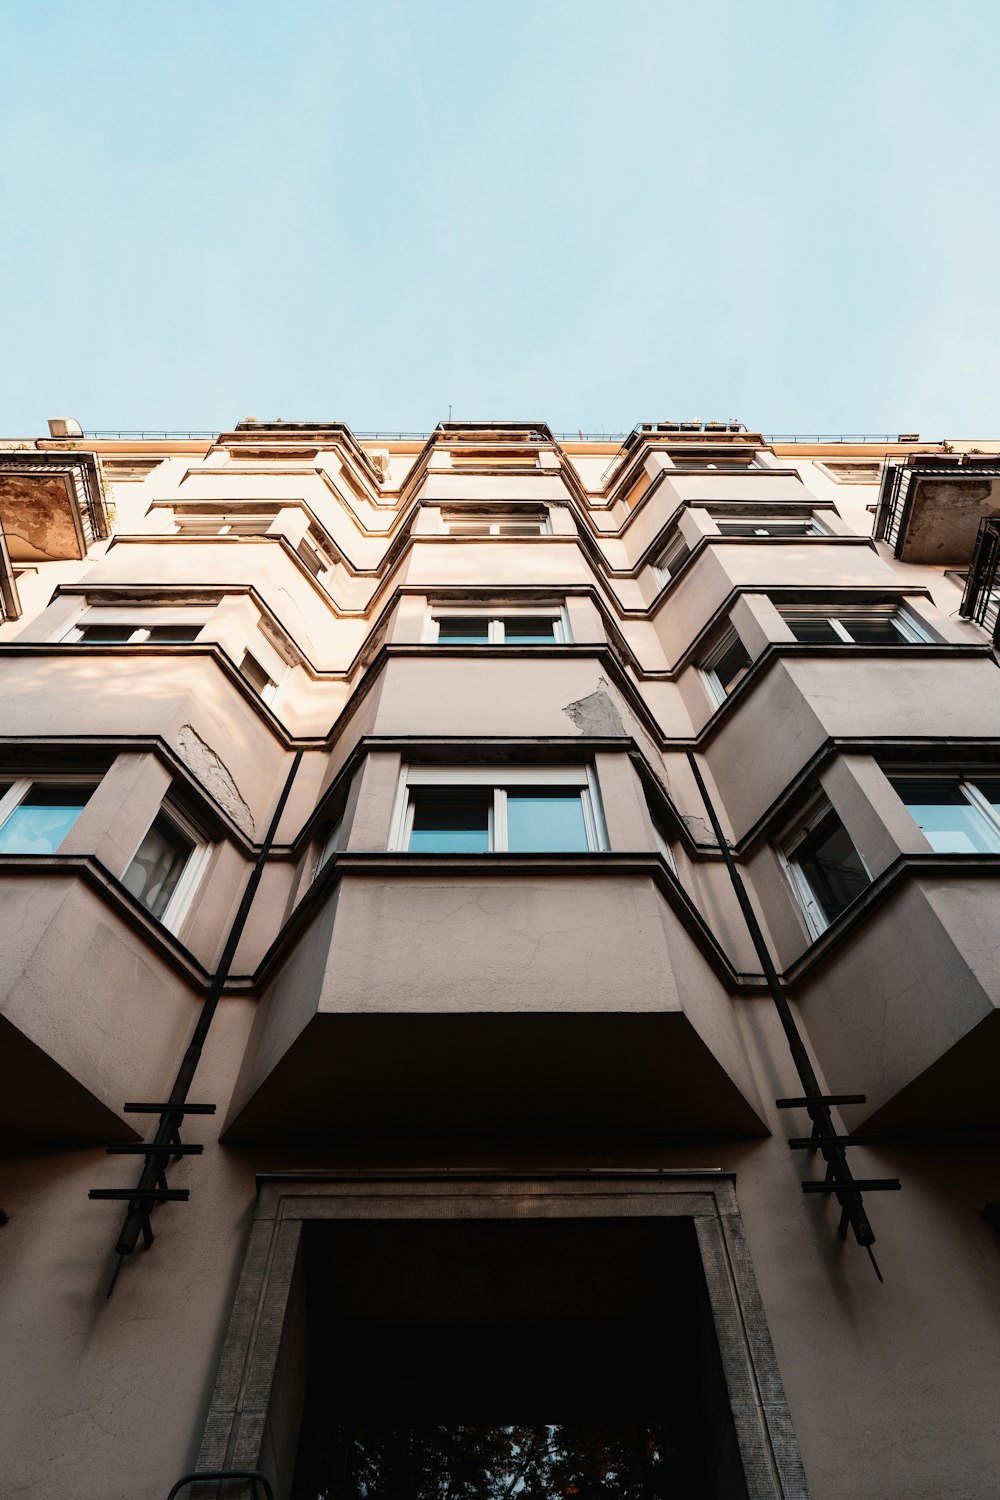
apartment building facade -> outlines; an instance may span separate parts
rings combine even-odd
[[[996,647],[1000,443],[766,438],[735,423],[641,423],[625,441],[553,434],[543,422],[443,423],[430,435],[355,436],[344,424],[242,422],[229,433],[64,435],[0,443],[0,1012],[2,1016],[4,1495],[62,1500],[161,1500],[188,1474],[254,1472],[260,1479],[177,1490],[302,1500],[451,1493],[843,1500],[996,1495],[999,1289],[996,1058],[1000,1042],[1000,699]]]

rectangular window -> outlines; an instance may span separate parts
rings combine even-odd
[[[871,884],[871,875],[834,809],[824,801],[784,844],[782,850],[787,869],[813,935],[818,936]]]
[[[261,697],[268,701],[272,697],[277,685],[262,665],[250,651],[245,651],[240,664],[240,671]]]
[[[550,533],[548,516],[527,511],[504,515],[492,514],[468,514],[442,513],[442,524],[448,535],[458,536],[527,537]]]
[[[31,854],[50,855],[56,852],[93,792],[96,782],[19,779],[15,781],[0,782],[0,854]]]
[[[201,515],[177,517],[175,521],[177,534],[187,536],[259,536],[267,534],[277,514],[276,507],[273,511],[244,514],[211,516]]]
[[[334,560],[327,551],[322,536],[315,527],[310,527],[305,537],[299,542],[296,551],[310,573],[318,578],[334,566]]]
[[[494,614],[459,614],[435,610],[429,615],[428,638],[440,645],[548,645],[565,643],[569,640],[568,621],[564,611],[554,609],[534,614],[513,611]]]
[[[203,624],[163,624],[145,627],[127,623],[121,624],[108,623],[81,626],[69,638],[88,645],[103,644],[145,643],[160,644],[187,644],[196,640],[203,628]]]
[[[889,645],[894,646],[927,642],[929,637],[912,615],[905,610],[891,605],[870,607],[845,605],[841,606],[818,605],[797,607],[779,607],[779,611],[797,640],[804,643],[825,644]]]
[[[891,777],[891,784],[936,852],[945,853],[1000,853],[1000,778],[961,779],[952,777],[902,778]]]
[[[678,573],[691,555],[691,547],[680,533],[675,531],[658,557],[655,566],[660,577],[661,584],[665,584]]]
[[[735,630],[730,629],[701,666],[702,676],[716,705],[721,705],[746,674],[752,664],[750,654]]]
[[[688,452],[675,450],[670,452],[671,461],[675,468],[723,472],[741,472],[751,470],[758,467],[754,452],[733,452],[725,450],[717,452]]]
[[[585,767],[555,771],[526,768],[476,769],[406,767],[394,824],[393,847],[425,853],[552,852],[585,852],[605,847],[594,775]]]
[[[751,520],[716,520],[720,535],[728,536],[745,537],[797,538],[820,535],[829,535],[814,518],[795,520],[763,518]]]
[[[123,877],[123,884],[157,920],[170,929],[176,930],[207,860],[211,848],[177,810],[162,808],[149,828]]]

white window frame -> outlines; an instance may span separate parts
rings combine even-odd
[[[568,613],[565,605],[544,605],[533,608],[525,605],[496,606],[491,609],[463,608],[457,605],[439,606],[430,605],[425,616],[423,639],[426,644],[438,644],[440,639],[439,623],[441,619],[456,618],[483,620],[488,621],[488,646],[505,645],[505,620],[519,617],[553,619],[553,644],[572,644]],[[548,642],[538,642],[542,646]]]
[[[43,785],[49,786],[70,785],[76,786],[91,784],[96,789],[102,778],[84,774],[79,776],[67,775],[43,775],[14,778],[11,788],[0,797],[0,832],[11,815],[21,804],[34,786]],[[52,857],[41,855],[37,855],[33,857]]]
[[[441,521],[445,534],[453,536],[503,538],[512,536],[511,531],[505,528],[537,522],[539,527],[538,535],[552,535],[551,516],[547,510],[545,515],[512,513],[492,516],[488,514],[477,516],[442,515]],[[513,534],[514,541],[529,539],[522,534]]]
[[[122,877],[130,868],[143,842],[158,818],[163,817],[186,838],[192,841],[193,846],[173,892],[161,916],[157,919],[138,897],[133,897],[151,919],[172,933],[177,933],[186,916],[195,891],[202,878],[214,847],[197,826],[168,801],[161,804],[140,837],[126,866]]]
[[[393,852],[407,852],[414,818],[414,804],[409,792],[412,787],[433,786],[461,788],[472,786],[489,786],[494,790],[489,822],[489,853],[507,853],[506,788],[518,786],[573,786],[579,788],[589,852],[602,852],[608,849],[607,833],[602,811],[596,775],[592,766],[565,767],[479,767],[403,765],[400,775],[387,849]]]
[[[658,556],[654,566],[661,585],[666,585],[681,569],[687,562],[693,549],[691,544],[678,529],[674,528]],[[678,562],[671,566],[671,562],[679,554],[683,554]]]
[[[796,860],[796,851],[822,820],[832,812],[849,837],[852,846],[868,876],[872,880],[872,872],[838,811],[825,796],[810,804],[804,817],[798,818],[774,845],[779,862],[788,880],[804,918],[810,936],[817,939],[831,925],[803,870]]]
[[[804,535],[791,538],[795,540],[806,540],[815,536],[828,537],[832,534],[813,514],[807,517],[771,516],[752,517],[744,516],[712,516],[721,536],[734,535],[721,530],[724,525],[741,525],[763,529],[755,532],[753,536],[736,537],[740,540],[753,540],[759,536],[770,539],[766,528],[770,526],[789,526],[804,525],[808,528]]]
[[[738,683],[727,691],[715,671],[715,665],[734,643],[738,642],[744,647],[750,660],[748,672],[753,663],[753,657],[735,628],[731,625],[699,667],[699,672],[715,707],[719,707],[728,700]]]
[[[256,695],[262,701],[270,705],[274,702],[281,683],[272,676],[269,668],[250,647],[245,647],[243,656],[238,664],[238,671],[248,685]],[[261,670],[267,676],[268,682],[263,688],[258,688],[254,682],[244,670],[243,664],[248,656]],[[287,663],[284,671],[281,675],[282,681],[287,672]]]
[[[932,638],[912,613],[904,605],[888,606],[859,604],[845,607],[839,615],[834,615],[827,605],[817,606],[804,605],[798,606],[786,605],[789,613],[812,613],[819,619],[827,620],[842,643],[852,645],[857,644],[849,631],[851,612],[868,614],[883,613],[896,628],[902,643],[915,644],[932,643]],[[821,645],[823,643],[804,643]]]
[[[994,806],[979,790],[968,773],[945,773],[932,770],[927,773],[916,772],[910,767],[901,771],[886,770],[883,766],[884,774],[909,815],[917,823],[909,806],[901,797],[894,783],[906,781],[937,782],[950,787],[957,787],[963,797],[985,821],[989,833],[996,842],[996,852],[1000,852],[1000,814]],[[984,779],[998,779],[995,773],[985,770],[979,773]]]

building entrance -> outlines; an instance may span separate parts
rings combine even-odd
[[[309,1365],[291,1500],[723,1500],[745,1500],[747,1492],[694,1223],[679,1217],[320,1221],[305,1224],[302,1242],[303,1337],[297,1356]]]

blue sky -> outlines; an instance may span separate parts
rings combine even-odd
[[[1000,132],[993,80],[1000,36],[997,1],[849,0],[676,4],[671,0],[241,0],[124,0],[0,0],[4,68],[0,108],[0,434],[37,436],[49,415],[76,415],[86,427],[222,428],[245,416],[346,420],[356,429],[426,429],[444,417],[542,417],[558,429],[626,430],[639,420],[733,416],[772,432],[917,431],[928,437],[1000,434]]]

